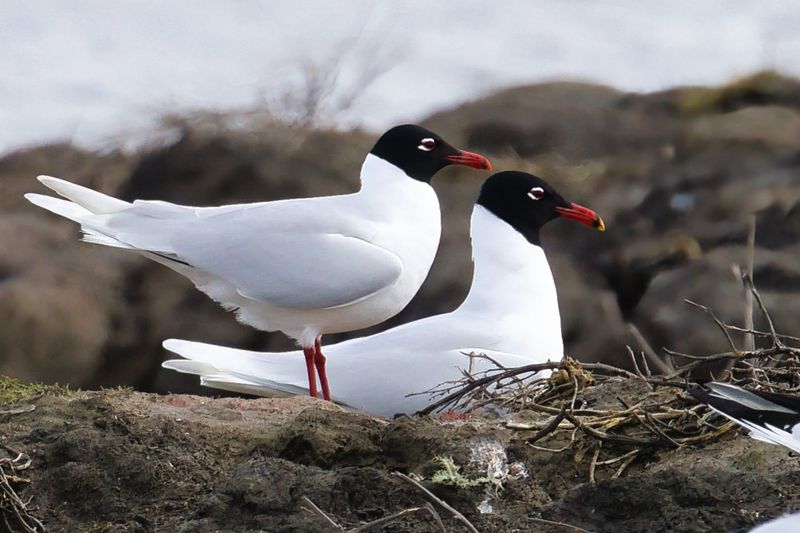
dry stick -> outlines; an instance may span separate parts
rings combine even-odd
[[[388,522],[404,516],[410,514],[424,510],[428,510],[425,506],[421,507],[408,508],[388,516],[383,517],[370,522],[347,530],[346,533],[357,533],[365,531],[373,527],[384,524]]]
[[[426,502],[425,506],[433,517],[434,519],[440,527],[443,533],[447,533],[446,528],[440,516],[433,506],[430,502]]]
[[[563,362],[549,362],[526,365],[501,372],[492,373],[479,378],[470,380],[466,383],[459,382],[444,390],[455,390],[414,414],[425,415],[458,401],[472,391],[496,382],[521,374],[539,372],[543,370],[552,370],[565,368]],[[582,363],[581,368],[588,370],[593,370],[623,377],[638,378],[636,374],[613,366],[601,363]],[[422,393],[413,394],[430,394],[436,392],[435,388]]]
[[[651,377],[652,373],[649,366],[647,361],[647,357],[642,356],[642,362],[645,370],[645,374],[647,377]],[[663,364],[664,362],[664,366],[667,366],[673,370],[674,370],[674,366],[673,366],[660,358],[659,359]]]
[[[589,468],[589,484],[596,484],[595,471],[600,452],[602,441],[600,443],[596,448],[593,454],[592,460],[591,460]]]
[[[640,379],[646,381],[646,377],[641,371],[638,365],[635,354],[631,346],[627,345],[626,344],[626,348],[630,359],[636,373]],[[644,357],[643,360],[644,362]]]
[[[602,461],[599,461],[595,464],[600,465],[610,465],[624,460],[639,453],[640,451],[638,448],[620,456],[615,458]]]
[[[302,496],[301,501],[301,505],[306,509],[312,512],[327,522],[330,526],[335,528],[343,532],[344,528],[336,522],[327,514],[323,511],[317,506],[306,496]]]
[[[636,340],[644,354],[643,360],[649,359],[660,372],[665,374],[674,371],[656,352],[635,324],[629,322],[628,325],[629,330]]]
[[[392,474],[412,485],[422,492],[423,496],[431,502],[441,507],[450,513],[453,517],[464,525],[471,533],[480,533],[477,529],[465,516],[444,501],[436,496],[418,482],[406,475],[400,472],[395,472]]]
[[[30,466],[31,462],[30,458],[24,453],[19,453],[15,459],[5,458],[0,460],[0,508],[3,512],[3,520],[8,531],[13,531],[17,528],[12,528],[8,520],[9,514],[13,514],[16,519],[16,523],[20,525],[26,533],[35,533],[44,532],[46,529],[41,521],[32,516],[28,511],[27,507],[30,501],[24,502],[18,495],[10,483],[10,479],[5,472],[3,466],[7,464],[12,473],[12,479],[17,477],[13,475],[16,471],[26,469]],[[8,450],[9,446],[2,446]]]
[[[754,329],[749,329],[729,324],[725,325],[731,330],[743,333],[747,333],[752,334],[756,336],[767,337],[772,337],[772,333],[758,330]],[[777,337],[784,340],[787,340],[796,342],[800,342],[800,337],[793,336],[784,334],[777,334]]]
[[[649,429],[666,440],[672,444],[677,448],[681,448],[681,445],[659,428],[657,426],[654,421],[656,420],[649,414],[645,411],[644,415],[647,422],[646,424],[644,420],[641,420],[638,414],[635,414],[636,418],[640,420],[643,426]]]
[[[428,414],[461,398],[471,391],[496,381],[499,381],[508,377],[528,372],[538,372],[544,370],[549,370],[556,369],[561,367],[561,363],[549,363],[543,363],[527,365],[506,371],[487,375],[481,378],[471,380],[465,384],[460,384],[455,392],[449,394],[416,413],[420,415]],[[429,393],[434,391],[428,390]]]
[[[782,343],[780,345],[769,348],[761,348],[750,352],[746,351],[728,352],[713,354],[709,356],[696,356],[666,349],[665,352],[671,355],[678,356],[695,360],[690,363],[677,368],[675,372],[667,376],[652,378],[648,381],[656,385],[669,385],[682,388],[686,387],[685,383],[669,381],[675,378],[683,375],[697,367],[708,362],[731,359],[736,360],[763,358],[778,356],[800,356],[800,348],[789,347]],[[756,301],[758,301],[758,293],[756,292]]]
[[[725,336],[731,348],[731,351],[736,354],[740,353],[740,351],[735,344],[725,323],[720,320],[712,310],[708,307],[688,299],[684,299],[684,302],[700,309],[710,316]]]
[[[767,322],[771,338],[772,338],[773,347],[784,348],[785,346],[776,331],[773,320],[762,299],[759,293],[754,286],[751,278],[749,278],[750,289],[759,307]]]
[[[560,412],[552,418],[550,422],[526,441],[531,444],[537,441],[551,433],[559,426],[560,422],[564,419],[566,410],[566,404],[563,404]]]
[[[569,524],[563,522],[553,521],[541,518],[527,517],[531,520],[542,523],[552,525],[566,527],[582,533],[592,533],[591,531]]]
[[[628,459],[623,462],[615,473],[611,477],[611,479],[616,479],[620,477],[624,471],[637,457],[640,450],[637,449]]]
[[[606,433],[595,429],[585,424],[569,413],[565,413],[565,418],[582,431],[598,439],[625,444],[641,446],[653,446],[658,444],[658,440],[643,440],[625,436]]]
[[[376,526],[381,525],[406,515],[425,510],[429,510],[425,507],[419,507],[409,508],[355,527],[346,530],[307,497],[303,496],[301,502],[302,507],[312,512],[321,518],[332,527],[340,531],[344,531],[347,533],[356,533],[368,530]],[[437,519],[437,514],[433,511],[432,515]]]
[[[571,447],[575,443],[575,438],[578,428],[574,427],[571,435],[570,442],[563,447],[557,449],[538,446],[534,444],[526,443],[532,448],[539,451],[543,451],[553,453],[560,453],[565,451]]]
[[[753,281],[755,246],[756,219],[755,215],[751,215],[749,223],[749,228],[747,240],[747,269],[745,274],[741,276],[745,293],[745,313],[744,318],[745,328],[751,330],[754,328],[753,310],[753,294],[750,289]],[[755,349],[755,334],[745,334],[745,349],[751,351]]]

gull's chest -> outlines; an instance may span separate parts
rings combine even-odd
[[[381,214],[381,222],[375,225],[375,230],[371,240],[375,244],[394,253],[400,257],[404,265],[404,269],[423,270],[423,276],[428,271],[438,248],[441,232],[441,218],[438,201],[433,189],[427,187],[403,198],[402,192],[393,197],[395,201],[387,202]]]

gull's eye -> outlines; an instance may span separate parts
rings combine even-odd
[[[429,152],[436,148],[436,141],[431,138],[425,138],[420,141],[420,143],[417,148],[422,151]]]
[[[545,192],[544,192],[543,188],[539,187],[533,187],[528,193],[528,195],[531,199],[535,200],[539,200],[544,197]]]

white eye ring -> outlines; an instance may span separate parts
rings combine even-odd
[[[433,150],[436,146],[436,141],[432,138],[425,138],[420,141],[420,143],[417,148],[422,151],[429,152]]]
[[[535,200],[539,200],[544,197],[544,192],[543,188],[539,187],[533,187],[528,193],[528,195],[531,199]]]

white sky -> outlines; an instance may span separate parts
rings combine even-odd
[[[409,120],[510,85],[564,77],[594,80],[629,90],[652,90],[678,84],[712,84],[764,67],[774,67],[800,76],[800,1],[674,0],[668,2],[564,0],[515,1],[465,0],[319,1],[191,0],[1,0],[0,5],[0,151],[45,141],[70,140],[89,146],[105,146],[141,135],[161,113],[184,109],[245,107],[276,100],[300,86],[304,70],[309,64],[324,72],[340,72],[328,103],[328,122],[339,125],[358,125],[378,129],[395,122]],[[357,94],[353,107],[334,113],[339,100]],[[365,70],[378,73],[366,87],[360,87]]]

